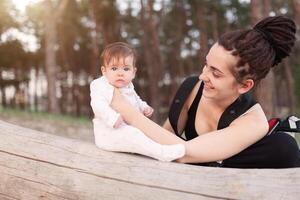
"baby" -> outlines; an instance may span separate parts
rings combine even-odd
[[[138,129],[127,124],[123,121],[122,116],[110,107],[110,104],[112,100],[114,88],[118,88],[124,97],[141,112],[148,117],[152,116],[153,110],[145,101],[142,101],[135,91],[132,81],[135,78],[136,70],[135,64],[136,60],[136,54],[133,48],[126,44],[127,43],[117,42],[106,46],[101,56],[102,63],[101,70],[103,76],[92,81],[90,85],[91,105],[95,116],[93,120],[95,141],[96,145],[100,148],[108,151],[127,152],[136,153],[151,157],[163,161],[172,161],[185,155],[185,149],[183,144],[167,145],[162,145],[153,141]]]

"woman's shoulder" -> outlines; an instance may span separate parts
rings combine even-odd
[[[269,127],[268,126],[268,121],[266,116],[260,104],[258,102],[251,107],[244,113],[239,117],[235,119],[232,123],[234,126],[234,124],[238,124],[246,127],[247,126],[251,126],[255,128],[253,129],[260,129],[267,133]]]
[[[242,114],[241,116],[243,116],[254,111],[256,111],[261,114],[265,114],[263,112],[263,110],[260,104],[258,103],[255,104]]]

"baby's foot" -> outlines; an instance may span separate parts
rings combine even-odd
[[[162,153],[159,159],[159,160],[164,161],[170,162],[171,161],[175,160],[184,156],[185,154],[185,146],[182,144],[176,144],[174,145],[162,145]]]

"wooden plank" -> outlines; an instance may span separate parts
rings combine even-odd
[[[129,154],[106,152],[99,149],[94,145],[89,143],[48,134],[24,128],[0,121],[0,199],[7,199],[135,199],[300,199],[300,168],[286,169],[228,169],[203,167],[174,163],[165,163],[141,156]]]

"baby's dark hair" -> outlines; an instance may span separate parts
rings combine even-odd
[[[275,66],[281,62],[283,58],[288,57],[295,42],[296,25],[292,20],[284,16],[276,16],[274,17],[267,17],[256,24],[253,29],[232,31],[224,34],[219,38],[218,43],[228,51],[232,51],[232,55],[238,56],[240,58],[236,66],[231,68],[234,75],[238,82],[241,82],[246,79],[250,78],[257,82],[265,77],[271,68]]]
[[[129,56],[132,56],[133,58],[133,65],[135,68],[136,58],[136,53],[134,49],[128,44],[123,42],[115,42],[106,46],[103,51],[100,58],[102,66],[105,66],[114,58],[118,60],[123,59]]]

